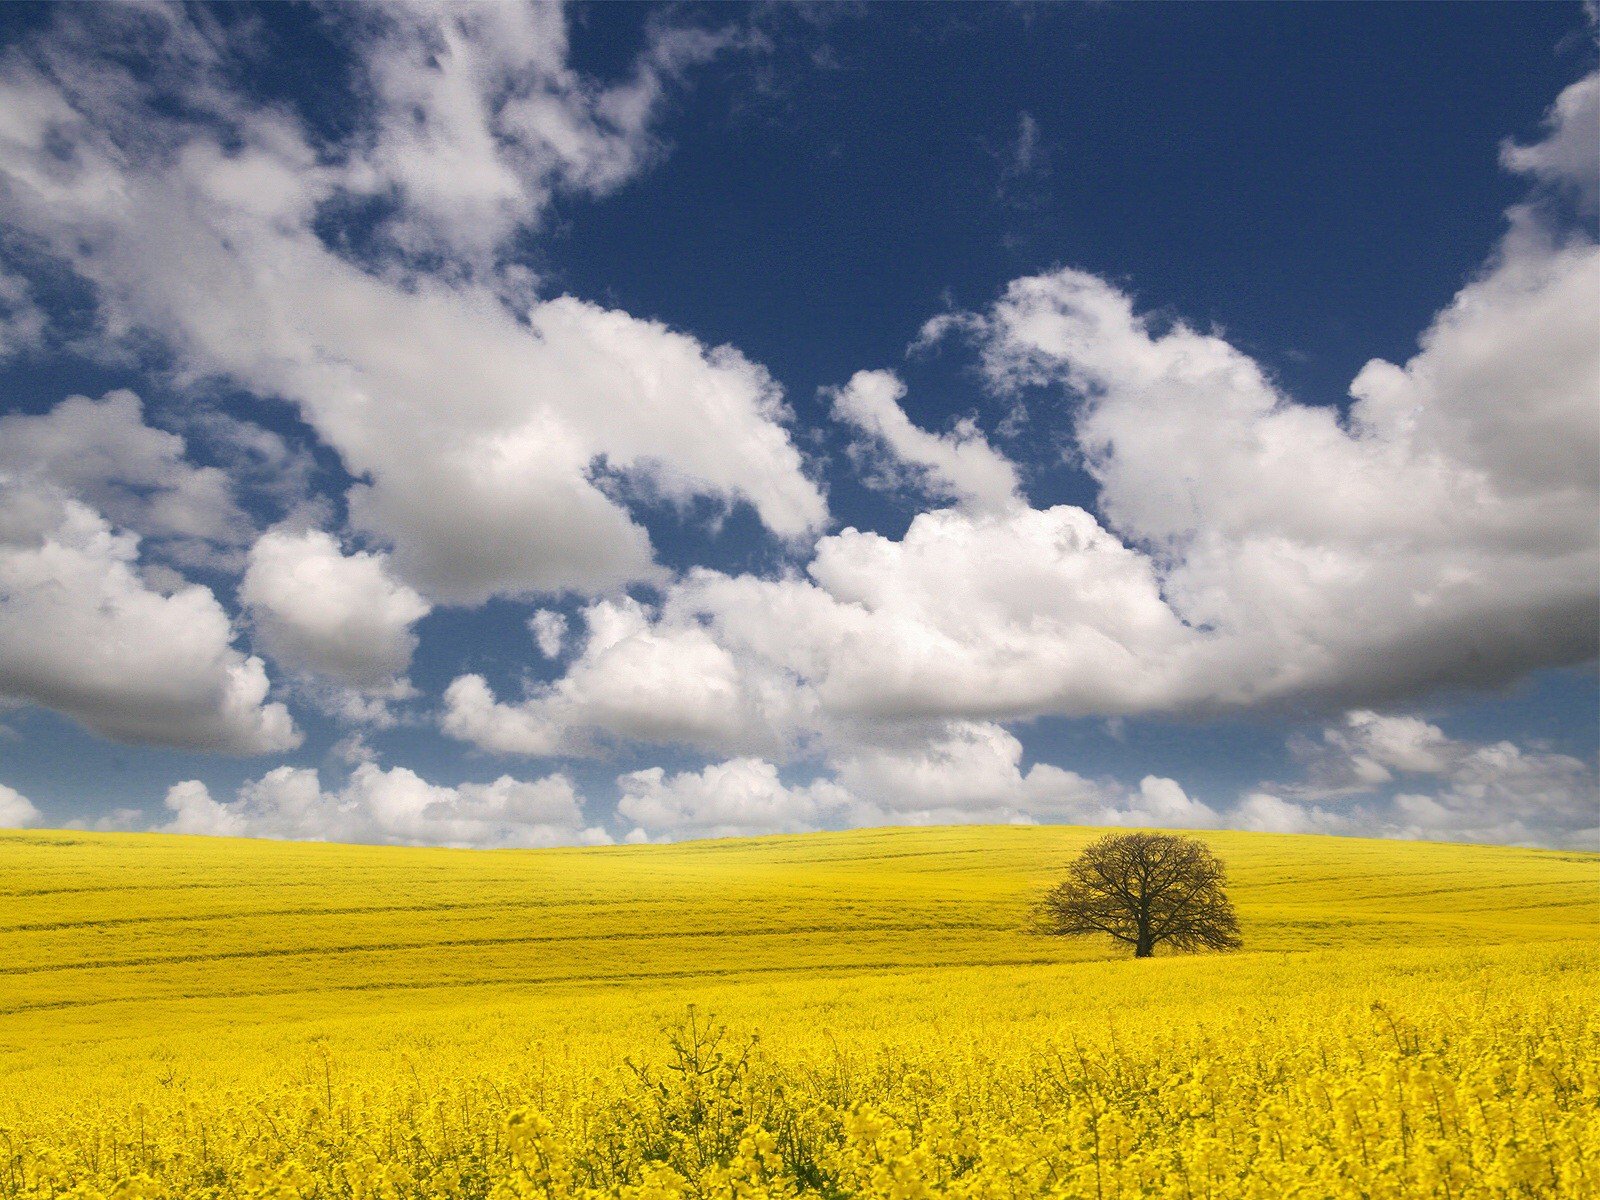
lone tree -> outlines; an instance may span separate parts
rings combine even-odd
[[[1193,838],[1157,833],[1136,832],[1107,835],[1090,844],[1069,866],[1067,879],[1048,892],[1035,910],[1035,929],[1051,935],[1105,934],[1133,946],[1136,958],[1150,957],[1163,942],[1181,951],[1238,949],[1241,945],[1235,912],[1226,894],[1224,866],[1203,843]]]

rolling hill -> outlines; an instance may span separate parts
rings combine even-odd
[[[734,1040],[756,1033],[771,1071],[850,1073],[892,1093],[884,1056],[907,1065],[959,1059],[962,1086],[995,1086],[977,1062],[1038,1065],[1049,1047],[1143,1059],[1164,1044],[1183,1062],[1217,1039],[1234,1055],[1291,1053],[1310,1042],[1291,1028],[1345,1029],[1344,1039],[1426,1043],[1430,1021],[1458,1032],[1475,1004],[1487,1023],[1472,1036],[1514,1036],[1518,1011],[1548,1008],[1544,1023],[1574,1030],[1591,1089],[1598,1078],[1592,1002],[1600,921],[1600,855],[1505,848],[1228,833],[1202,835],[1226,862],[1246,944],[1241,954],[1131,960],[1109,944],[1041,938],[1023,931],[1026,908],[1097,831],[1053,826],[875,830],[662,846],[490,852],[44,831],[0,832],[0,1067],[8,1081],[0,1122],[33,1163],[43,1150],[67,1155],[74,1181],[126,1178],[136,1112],[141,1138],[192,1150],[194,1109],[219,1113],[215,1142],[257,1145],[235,1128],[243,1104],[305,1113],[367,1098],[363,1111],[389,1113],[394,1095],[466,1098],[480,1110],[458,1130],[500,1130],[511,1112],[569,1113],[629,1085],[624,1060],[672,1062],[662,1031],[713,1012]],[[181,1174],[170,1149],[146,1155],[151,1180]],[[65,1194],[24,1191],[24,1168],[0,1169],[0,1195]],[[362,1193],[320,1177],[307,1196]],[[246,1194],[220,1167],[217,1193]],[[850,1112],[860,1099],[841,1093],[832,1110]]]

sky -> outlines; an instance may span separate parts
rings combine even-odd
[[[5,5],[0,16],[0,825],[494,847],[659,841],[907,823],[1030,822],[1262,830],[1600,848],[1600,620],[1600,94],[1594,10],[1575,5],[538,5],[412,2],[381,5]]]

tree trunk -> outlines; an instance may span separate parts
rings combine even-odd
[[[1151,957],[1153,954],[1153,940],[1146,935],[1141,934],[1135,944],[1135,958],[1142,958]]]

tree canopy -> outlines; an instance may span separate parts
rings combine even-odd
[[[1093,842],[1068,866],[1068,877],[1048,892],[1035,909],[1035,929],[1050,935],[1106,935],[1133,946],[1136,957],[1150,957],[1161,944],[1181,951],[1238,949],[1241,945],[1236,915],[1225,890],[1226,876],[1223,863],[1199,839],[1163,833],[1134,832],[1107,835]]]

